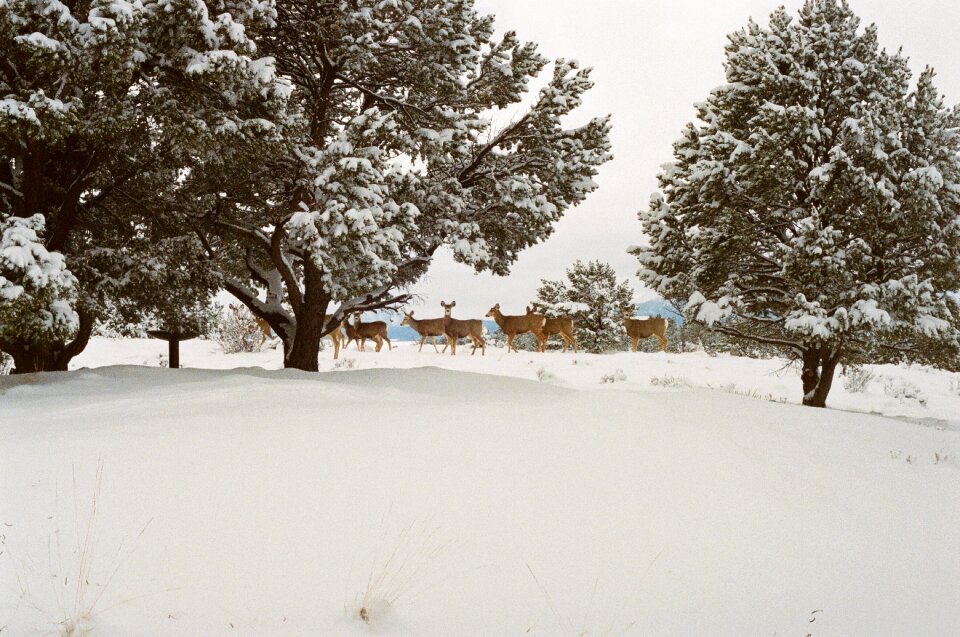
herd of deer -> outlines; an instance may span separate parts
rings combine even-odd
[[[563,340],[563,352],[572,347],[574,352],[578,352],[573,319],[569,317],[548,318],[528,306],[524,315],[504,315],[496,303],[485,316],[494,320],[507,338],[508,351],[517,351],[514,341],[517,336],[528,333],[533,334],[537,340],[537,351],[545,351],[549,337],[559,335]],[[472,356],[479,347],[484,356],[486,345],[483,333],[483,325],[480,319],[463,320],[452,318],[452,311],[457,302],[448,303],[440,301],[445,313],[443,317],[427,319],[416,319],[413,311],[405,312],[401,325],[409,326],[420,335],[419,351],[421,352],[426,339],[430,339],[437,353],[442,353],[437,347],[436,336],[446,337],[443,353],[449,345],[452,355],[456,355],[457,343],[460,339],[467,338],[473,343]],[[387,323],[383,321],[362,322],[360,312],[354,312],[352,324],[347,316],[340,326],[328,335],[332,342],[335,360],[353,341],[361,352],[365,351],[366,340],[371,340],[376,344],[375,351],[380,352],[385,342],[391,351],[393,345],[388,337]],[[657,338],[662,351],[666,351],[668,342],[666,337],[667,321],[662,318],[637,319],[632,317],[632,308],[623,308],[624,325],[632,345],[632,351],[638,351],[639,340],[653,336]],[[262,345],[273,333],[264,319],[256,318],[263,335]]]

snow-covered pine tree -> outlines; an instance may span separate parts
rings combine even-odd
[[[535,303],[536,308],[549,317],[569,316],[573,318],[578,345],[584,350],[597,353],[620,349],[624,346],[627,338],[623,321],[623,308],[631,306],[634,291],[627,280],[617,282],[616,272],[609,264],[598,261],[583,262],[578,260],[567,271],[567,281],[542,280]]]
[[[650,210],[639,214],[650,245],[635,249],[642,264],[641,279],[666,297],[679,290],[690,294],[688,312],[726,335],[783,347],[802,361],[803,404],[824,407],[837,363],[844,358],[930,360],[928,340],[957,360],[959,304],[951,292],[960,288],[960,146],[958,110],[945,107],[933,84],[933,70],[922,72],[913,91],[906,58],[880,49],[874,25],[864,28],[844,0],[807,0],[795,21],[783,8],[772,13],[767,28],[753,22],[728,38],[725,67],[728,83],[713,90],[697,108],[697,121],[688,125],[674,147],[675,160],[659,174],[660,191],[652,196]]]
[[[257,178],[258,197],[235,197],[229,189],[214,224],[215,233],[229,241],[209,237],[211,253],[225,268],[225,287],[272,327],[285,343],[285,366],[315,371],[320,339],[352,311],[389,307],[406,299],[405,288],[424,274],[434,254],[443,245],[472,267],[505,275],[521,250],[547,237],[562,214],[593,190],[596,167],[609,159],[608,118],[593,119],[578,127],[564,128],[563,121],[590,87],[589,71],[568,60],[557,60],[551,78],[532,106],[504,127],[495,128],[487,114],[493,109],[505,109],[521,102],[529,82],[548,65],[534,45],[521,43],[512,31],[495,40],[492,17],[477,14],[473,0],[408,0],[357,4],[308,0],[278,0],[276,26],[263,41],[263,50],[275,58],[278,72],[294,83],[293,99],[301,118],[287,156],[265,163]]]
[[[130,268],[138,268],[154,282],[163,282],[165,265],[181,267],[201,254],[199,239],[190,249],[174,254],[160,238],[176,239],[191,231],[175,219],[180,210],[163,194],[172,192],[193,166],[218,158],[229,158],[233,149],[270,137],[290,86],[276,78],[271,60],[258,55],[253,36],[276,17],[271,4],[254,0],[146,0],[82,0],[65,4],[57,0],[6,0],[0,4],[0,222],[7,227],[40,214],[43,222],[31,225],[48,254],[61,253],[75,278],[74,322],[70,331],[13,333],[8,322],[0,336],[0,348],[14,356],[17,371],[62,370],[85,345],[107,298],[143,290]]]
[[[77,328],[78,318],[71,305],[76,293],[76,279],[65,266],[63,255],[47,250],[39,238],[44,229],[44,220],[41,214],[26,218],[18,217],[0,218],[0,340],[22,344],[23,351],[13,350],[21,356],[17,364],[26,364],[34,344],[55,340],[67,339]]]

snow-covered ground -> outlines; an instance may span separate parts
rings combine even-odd
[[[374,353],[372,345],[362,354],[354,346],[338,360],[333,360],[330,348],[320,354],[320,371],[434,366],[460,371],[511,376],[573,388],[660,391],[698,387],[774,401],[799,403],[801,398],[800,368],[780,358],[762,360],[722,355],[714,358],[704,353],[671,354],[623,352],[605,355],[522,352],[508,354],[504,348],[488,347],[486,356],[469,356],[470,346],[460,345],[457,357],[436,354],[428,341],[420,353],[415,342],[394,342],[394,350]],[[922,366],[866,366],[866,380],[857,391],[849,391],[845,377],[837,375],[828,402],[831,408],[890,416],[960,431],[960,375]],[[94,338],[86,350],[72,362],[71,369],[117,365],[143,365],[156,367],[166,363],[167,343],[151,339],[116,339]],[[269,347],[258,353],[224,355],[218,343],[207,340],[194,340],[181,343],[181,366],[189,368],[224,369],[248,367],[282,369],[282,352]]]
[[[184,343],[181,358],[185,370],[154,369],[165,349],[161,342],[97,339],[76,362],[82,372],[0,378],[0,637],[67,634],[103,636],[532,635],[960,635],[960,378],[924,368],[877,367],[864,392],[848,392],[839,378],[826,411],[775,402],[799,397],[798,371],[783,363],[690,354],[510,354],[490,348],[486,356],[441,356],[404,343],[391,352],[347,353],[337,364],[323,355],[321,375],[279,370],[279,352],[225,356],[205,340]]]

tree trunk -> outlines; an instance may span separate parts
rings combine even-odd
[[[841,350],[839,345],[834,352],[827,346],[809,347],[803,354],[803,370],[801,376],[804,392],[803,405],[821,408],[826,407],[826,400],[831,388],[835,371],[840,358]]]
[[[13,358],[14,364],[11,374],[17,374],[56,371],[67,371],[70,361],[84,350],[90,339],[94,323],[93,314],[81,308],[78,312],[79,320],[79,327],[77,336],[70,343],[40,343],[4,342],[1,349],[7,352]]]
[[[325,293],[320,271],[308,258],[304,263],[304,291],[302,301],[296,311],[297,327],[289,347],[285,344],[285,352],[284,367],[309,371],[318,371],[318,359],[321,340],[325,334],[324,330],[326,313],[331,298]]]
[[[312,316],[308,313],[303,316],[297,318],[297,328],[289,345],[285,341],[284,367],[306,371],[318,371],[318,359],[320,347],[320,342],[322,338],[323,317],[322,313]]]

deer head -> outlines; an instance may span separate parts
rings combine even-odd
[[[441,305],[444,309],[444,314],[446,318],[451,316],[452,309],[456,304],[456,300],[448,304],[441,300]]]
[[[500,312],[500,306],[498,302],[487,312],[486,317],[495,318]]]
[[[401,326],[408,325],[412,327],[414,323],[414,311],[408,312],[410,313],[404,312],[404,317],[401,322]]]

